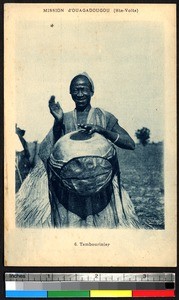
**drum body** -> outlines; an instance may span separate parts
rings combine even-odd
[[[89,196],[97,193],[107,186],[112,179],[115,167],[116,159],[116,152],[112,143],[98,133],[90,135],[85,132],[77,131],[65,135],[57,141],[49,158],[49,165],[53,178],[66,189],[81,196]]]

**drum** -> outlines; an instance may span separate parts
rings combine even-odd
[[[116,153],[114,145],[101,135],[97,133],[90,135],[84,131],[76,131],[67,134],[58,140],[55,145],[49,159],[49,167],[53,176],[55,181],[58,181],[66,189],[81,196],[88,196],[97,193],[107,186],[112,179],[114,172],[116,160]]]

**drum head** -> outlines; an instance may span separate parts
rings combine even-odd
[[[112,177],[112,172],[113,172],[111,163],[108,160],[101,157],[87,156],[89,157],[83,157],[75,158],[70,161],[63,166],[59,174],[63,184],[66,188],[81,195],[87,196],[98,192],[108,184]]]

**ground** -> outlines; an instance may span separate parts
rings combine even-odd
[[[130,196],[135,207],[136,212],[139,218],[141,225],[145,225],[148,228],[160,229],[164,229],[164,191],[163,168],[163,143],[151,143],[144,147],[141,145],[137,144],[134,151],[118,149],[122,184],[128,192]]]

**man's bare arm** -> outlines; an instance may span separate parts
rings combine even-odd
[[[106,138],[110,140],[112,142],[117,146],[124,149],[134,150],[135,148],[135,144],[133,140],[130,136],[122,127],[117,124],[115,126],[115,130],[113,131],[108,130],[103,128],[103,127],[91,124],[79,124],[79,127],[83,128],[87,130],[89,134],[96,132],[102,135]]]

